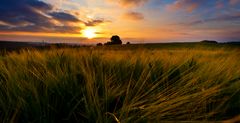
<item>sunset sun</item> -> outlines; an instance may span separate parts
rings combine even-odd
[[[96,30],[94,29],[87,29],[83,30],[83,36],[89,39],[95,38],[96,36]]]

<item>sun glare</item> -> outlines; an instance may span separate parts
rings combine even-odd
[[[91,39],[95,37],[96,37],[96,30],[94,29],[86,29],[84,30],[83,31],[83,36],[89,39]]]

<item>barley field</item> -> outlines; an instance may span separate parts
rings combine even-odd
[[[174,121],[228,121],[240,115],[240,48],[213,47],[179,48],[175,47],[163,48],[153,48],[129,46],[127,49],[122,46],[103,46],[101,47],[69,48],[55,48],[44,50],[31,49],[9,52],[0,56],[0,122],[7,123],[46,123],[69,122],[110,123],[114,122],[119,123],[138,122],[142,123],[149,122]]]

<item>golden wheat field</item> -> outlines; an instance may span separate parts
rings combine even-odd
[[[54,48],[50,50],[43,50],[31,49],[8,53],[0,57],[0,121],[5,123],[10,122],[17,122],[21,123],[34,122],[44,123],[65,122],[87,122],[110,123],[115,122],[119,123],[132,122],[150,122],[173,121],[225,121],[240,120],[235,118],[240,114],[240,53],[238,48],[231,49],[219,48],[210,49],[206,48],[181,48],[157,49],[137,48],[133,49],[129,48],[124,49],[104,47],[100,48],[96,47],[88,48]]]

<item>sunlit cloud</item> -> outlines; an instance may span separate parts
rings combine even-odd
[[[110,23],[111,21],[106,20],[102,19],[93,19],[89,20],[83,23],[87,26],[95,26],[106,23]]]
[[[174,3],[167,5],[167,9],[172,11],[183,10],[187,12],[192,12],[198,8],[200,3],[195,1],[196,0],[176,0]]]
[[[106,1],[115,2],[124,7],[133,7],[140,6],[144,4],[150,0],[108,0]]]
[[[229,0],[229,4],[231,5],[235,5],[240,3],[240,0]]]
[[[130,12],[124,13],[122,17],[125,19],[137,21],[145,19],[144,18],[143,14],[138,12],[128,11]]]

